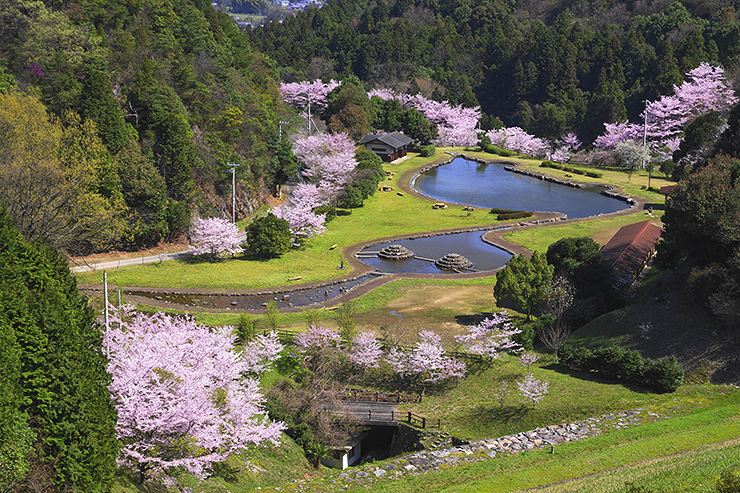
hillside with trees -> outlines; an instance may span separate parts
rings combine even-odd
[[[481,127],[491,129],[499,119],[508,126],[518,126],[541,137],[558,138],[570,132],[576,132],[583,142],[590,143],[603,131],[602,123],[626,120],[638,121],[646,100],[652,101],[672,91],[673,84],[680,84],[683,74],[697,67],[703,61],[722,65],[732,73],[736,72],[740,45],[740,27],[734,7],[721,2],[546,2],[454,2],[341,0],[278,22],[268,23],[249,32],[251,44],[277,62],[283,81],[325,79],[352,72],[369,88],[386,87],[470,107],[480,105],[486,116]]]
[[[10,1],[0,4],[0,66],[2,102],[2,181],[29,190],[21,211],[8,211],[26,233],[74,253],[145,246],[186,233],[195,210],[205,217],[223,214],[230,208],[231,174],[227,163],[237,163],[239,217],[244,217],[265,202],[294,164],[278,137],[278,121],[289,119],[282,103],[271,62],[255,51],[230,18],[203,1],[75,2]],[[17,197],[5,193],[3,205],[14,203]],[[53,184],[59,187],[51,194],[44,187]]]

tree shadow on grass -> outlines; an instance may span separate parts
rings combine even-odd
[[[503,407],[499,405],[479,405],[469,409],[460,419],[469,420],[473,422],[486,423],[507,423],[518,422],[528,414],[530,407],[522,404],[504,405]]]
[[[560,364],[551,364],[540,368],[549,370],[581,380],[608,385],[621,385],[633,392],[645,394],[648,393],[654,393],[654,391],[638,383],[633,382],[620,379],[604,378],[600,376],[597,372],[585,372],[583,371],[570,369]]]

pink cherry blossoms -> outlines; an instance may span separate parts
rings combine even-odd
[[[373,332],[362,332],[353,338],[349,355],[350,361],[355,365],[361,368],[378,368],[383,354],[382,345]]]
[[[191,244],[190,251],[194,256],[205,255],[222,257],[235,255],[243,252],[241,244],[244,240],[240,236],[238,228],[236,225],[224,219],[214,217],[205,219],[197,218],[194,220],[190,233],[190,240]]]
[[[327,94],[342,83],[332,80],[326,83],[320,80],[316,80],[311,82],[306,81],[294,83],[281,83],[280,88],[281,97],[286,103],[299,110],[303,110],[308,105],[309,99],[312,105],[320,112],[326,109],[328,103],[327,98]]]
[[[354,155],[356,144],[344,133],[338,134],[322,134],[304,137],[296,140],[293,145],[293,150],[296,156],[303,164],[301,172],[310,182],[297,185],[293,191],[290,201],[274,211],[275,215],[288,221],[291,231],[296,238],[310,238],[324,231],[325,214],[317,214],[312,211],[318,206],[331,203],[350,180],[357,163]]]
[[[118,461],[141,471],[152,471],[160,475],[175,467],[181,467],[201,478],[207,477],[212,464],[223,460],[234,452],[264,442],[278,443],[284,424],[267,421],[262,405],[263,399],[256,379],[243,376],[264,368],[265,361],[275,359],[277,347],[272,336],[245,351],[256,351],[256,355],[246,356],[233,350],[232,327],[210,328],[196,324],[192,317],[175,317],[160,312],[152,315],[137,313],[129,306],[114,311],[113,321],[104,336],[104,348],[109,360],[107,369],[113,378],[109,387],[118,415],[116,434],[122,445]]]
[[[467,326],[468,334],[455,336],[456,340],[463,345],[466,351],[471,353],[480,355],[492,359],[498,358],[504,352],[517,352],[521,350],[521,345],[511,339],[515,335],[521,333],[521,330],[514,328],[505,312],[494,314],[492,318],[486,318],[477,325]]]
[[[464,378],[466,371],[466,366],[464,362],[447,356],[441,345],[441,337],[432,331],[419,331],[419,340],[411,350],[400,350],[393,347],[386,356],[386,360],[398,374],[417,378],[424,382],[435,383],[450,378]]]
[[[531,400],[534,409],[536,405],[548,392],[549,386],[549,382],[536,379],[532,373],[528,373],[523,380],[517,383],[519,391],[522,396]]]
[[[614,148],[618,143],[631,140],[641,143],[646,130],[646,137],[654,151],[665,155],[679,148],[684,127],[695,118],[712,110],[725,113],[739,101],[734,93],[732,81],[725,79],[724,69],[715,67],[703,62],[695,69],[686,74],[686,80],[679,86],[674,86],[674,95],[670,96],[665,95],[656,101],[648,103],[641,123],[624,122],[620,123],[605,123],[605,133],[594,141],[594,147]]]
[[[536,157],[544,157],[549,149],[549,145],[547,141],[529,134],[520,127],[506,127],[496,130],[490,130],[487,134],[493,145],[525,154]]]
[[[428,99],[419,94],[414,95],[400,94],[387,89],[376,89],[368,92],[369,97],[377,96],[385,100],[394,99],[399,101],[404,108],[414,108],[421,112],[429,121],[438,125],[438,137],[435,144],[445,146],[475,146],[478,140],[477,127],[481,115],[480,107],[470,108],[465,108],[461,106],[452,106],[447,101],[441,102]]]

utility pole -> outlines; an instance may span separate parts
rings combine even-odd
[[[310,90],[310,86],[307,93],[308,99],[308,134],[310,137],[311,133],[311,103]]]
[[[645,157],[647,153],[646,141],[647,131],[648,106],[648,101],[645,99],[644,123],[643,140],[643,150],[641,158],[642,158],[642,167],[645,168]],[[651,172],[652,170],[650,165],[648,163],[648,189],[651,184]]]
[[[103,271],[104,275],[104,303],[105,307],[104,311],[105,319],[105,323],[106,333],[109,329],[109,319],[108,294],[107,271]]]
[[[241,164],[235,163],[227,163],[227,166],[231,166],[232,178],[232,221],[234,224],[236,223],[235,218],[235,169]]]
[[[279,121],[279,140],[282,141],[282,126],[285,125],[289,124],[289,122],[285,121]]]

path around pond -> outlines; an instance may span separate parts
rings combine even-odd
[[[506,240],[503,236],[516,230],[546,227],[552,225],[586,221],[598,218],[614,217],[639,213],[646,207],[646,200],[640,197],[631,197],[636,202],[632,206],[616,212],[587,218],[565,219],[562,214],[549,212],[537,212],[525,221],[514,222],[509,225],[493,224],[475,227],[449,229],[417,233],[407,235],[378,238],[346,247],[341,251],[346,263],[352,268],[352,279],[374,271],[371,267],[355,257],[355,252],[365,247],[395,240],[474,231],[482,231],[482,240],[515,255],[523,254],[529,257],[532,252],[521,245]],[[280,310],[286,312],[297,312],[309,308],[328,308],[359,297],[389,282],[400,279],[458,279],[488,277],[496,274],[497,270],[491,271],[451,274],[427,274],[403,273],[383,274],[327,302]],[[342,282],[342,277],[325,281],[260,289],[240,290],[160,288],[145,288],[152,293],[171,293],[175,292],[196,295],[204,295],[230,293],[237,295],[252,295],[269,291],[284,292],[307,290],[330,283]],[[113,269],[125,266],[154,263],[183,258],[190,254],[186,251],[170,253],[75,266],[71,268],[72,272]],[[411,188],[408,180],[422,168],[432,166],[439,163],[430,163],[408,170],[402,174],[398,182],[400,188],[405,192],[432,204],[440,201],[420,194]],[[154,299],[136,297],[136,302],[160,308],[175,308],[179,306],[168,302]],[[82,290],[90,292],[102,292],[103,285],[79,285]],[[222,309],[199,308],[190,306],[186,310],[213,313],[224,313]],[[137,287],[119,286],[123,290],[142,290]],[[265,310],[249,310],[254,313],[261,313]],[[500,160],[490,160],[489,162],[504,162]]]

